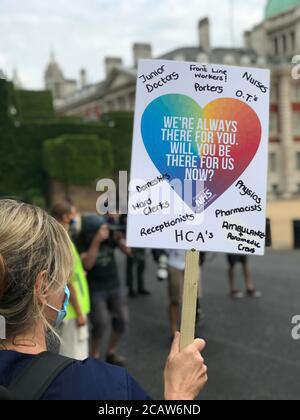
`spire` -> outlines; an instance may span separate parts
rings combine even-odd
[[[50,63],[53,64],[55,63],[55,54],[53,50],[51,48],[50,55]]]
[[[55,55],[53,50],[51,48],[50,55],[50,60],[46,68],[44,77],[46,81],[48,81],[63,82],[64,80],[64,76],[62,71],[60,67],[55,58]],[[47,86],[47,82],[46,83]]]

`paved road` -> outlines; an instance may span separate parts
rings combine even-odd
[[[240,301],[232,301],[228,297],[225,257],[217,254],[212,261],[207,262],[204,271],[204,287],[205,293],[203,305],[205,313],[205,326],[201,333],[208,343],[205,356],[209,369],[209,383],[202,395],[203,399],[211,400],[222,399],[300,399],[300,342],[291,339],[291,319],[296,314],[300,314],[300,252],[285,252],[269,251],[265,257],[253,257],[250,261],[256,285],[263,293],[263,298],[259,300],[244,299]],[[168,330],[166,284],[158,282],[155,278],[156,267],[149,257],[146,277],[148,286],[152,293],[151,297],[141,297],[130,301],[131,322],[129,331],[122,344],[122,351],[128,359],[129,370],[150,394],[154,398],[161,398],[162,394],[161,376],[169,345]],[[120,271],[124,273],[123,257],[118,256]]]

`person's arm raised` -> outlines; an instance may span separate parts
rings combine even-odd
[[[107,239],[107,237],[102,234],[101,230],[99,230],[92,241],[92,242],[88,250],[81,255],[82,261],[85,269],[89,271],[90,270],[95,266],[96,261],[101,243]]]
[[[114,239],[116,243],[119,248],[126,256],[131,257],[132,255],[132,250],[126,245],[126,241],[123,234],[119,232],[115,232],[114,235]]]
[[[176,333],[166,365],[164,373],[164,378],[165,400],[192,400],[196,399],[208,380],[207,372],[207,368],[200,353],[205,348],[205,341],[197,339],[180,353],[180,333]]]

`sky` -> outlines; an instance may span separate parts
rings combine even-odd
[[[10,76],[15,67],[25,88],[43,89],[43,75],[52,49],[66,77],[78,79],[79,70],[84,67],[87,71],[89,83],[104,79],[104,56],[121,56],[125,65],[132,66],[132,43],[137,42],[148,42],[152,44],[154,57],[181,46],[194,46],[198,44],[197,23],[199,19],[208,16],[211,20],[211,37],[213,46],[232,46],[230,26],[231,18],[234,23],[234,46],[241,46],[243,31],[262,21],[266,0],[107,0],[0,0],[0,68]],[[234,14],[230,12],[233,3]]]

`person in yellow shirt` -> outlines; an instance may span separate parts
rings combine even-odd
[[[88,316],[90,312],[90,297],[88,284],[83,266],[79,254],[73,242],[72,247],[74,263],[74,272],[68,286],[70,290],[70,303],[67,308],[67,315],[61,329],[60,334],[62,340],[61,344],[60,353],[65,356],[79,360],[83,360],[89,357],[89,339]],[[63,201],[55,204],[51,210],[51,214],[67,231],[76,213],[76,208],[69,203]]]

